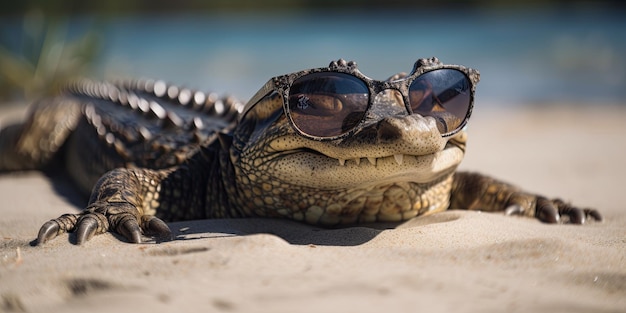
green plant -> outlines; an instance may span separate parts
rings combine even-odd
[[[85,74],[90,68],[97,55],[100,41],[96,33],[92,31],[85,32],[76,38],[68,38],[69,20],[63,19],[48,20],[40,13],[36,11],[27,13],[23,19],[20,39],[18,44],[12,47],[0,41],[0,100],[32,100],[55,92],[67,82]]]

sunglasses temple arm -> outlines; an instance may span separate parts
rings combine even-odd
[[[244,107],[240,116],[244,116],[252,107],[264,98],[264,97],[273,92],[276,91],[276,86],[274,81],[274,77],[273,79],[268,80],[258,92],[248,101]]]

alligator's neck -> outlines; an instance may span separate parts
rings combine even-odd
[[[203,160],[200,171],[207,173],[204,182],[206,182],[205,192],[206,196],[203,208],[207,218],[242,217],[242,213],[232,201],[237,195],[234,176],[235,172],[229,156],[230,138],[222,133],[217,135],[221,140],[214,140],[208,147],[203,147],[198,154]]]

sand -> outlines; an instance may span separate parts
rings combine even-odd
[[[63,235],[42,247],[31,246],[41,223],[62,214],[79,210],[73,189],[59,178],[50,178],[35,172],[0,175],[0,311],[53,312],[378,312],[626,312],[626,212],[623,201],[626,147],[626,111],[624,107],[600,106],[589,108],[565,105],[546,107],[530,106],[504,109],[478,107],[469,127],[470,141],[462,169],[480,171],[520,185],[531,191],[561,197],[581,206],[598,208],[605,216],[605,222],[582,225],[547,225],[532,219],[477,212],[453,211],[414,219],[393,228],[388,225],[324,229],[288,221],[265,219],[209,220],[169,223],[177,239],[166,243],[127,244],[111,233],[98,236],[83,246],[75,246],[73,236]],[[3,120],[20,114],[5,108],[0,114]]]

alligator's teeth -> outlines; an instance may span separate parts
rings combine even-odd
[[[345,159],[338,159],[340,166],[344,166],[346,161]]]
[[[376,165],[376,158],[372,157],[367,157],[368,161],[373,165]]]
[[[394,157],[395,161],[399,164],[397,165],[402,165],[403,161],[403,154],[394,154]]]
[[[355,161],[356,165],[359,165],[360,163],[360,158],[356,158]]]

